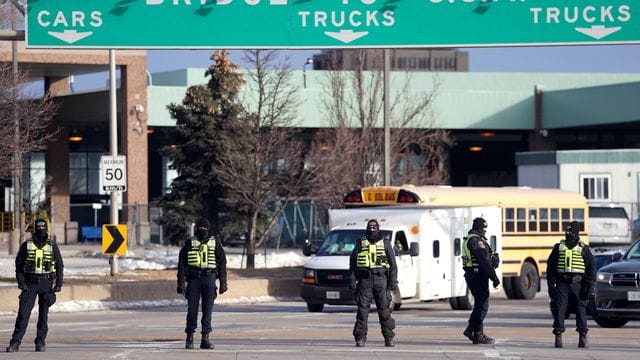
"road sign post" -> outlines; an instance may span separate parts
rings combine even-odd
[[[363,47],[391,48],[396,47],[453,47],[639,43],[640,39],[640,3],[624,0],[406,0],[399,1],[379,0],[314,0],[306,1],[284,0],[147,0],[141,1],[27,0],[26,42],[28,47],[131,48],[314,48]]]

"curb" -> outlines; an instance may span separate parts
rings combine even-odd
[[[185,299],[182,295],[176,293],[176,281],[160,280],[158,281],[142,281],[118,282],[103,284],[72,284],[63,286],[62,292],[57,294],[57,302],[90,300],[88,301],[117,301],[124,302]],[[224,295],[219,295],[217,299],[222,300],[237,298],[249,298],[266,296],[279,297],[299,297],[300,279],[287,278],[283,279],[237,279],[229,280],[229,289]],[[0,299],[4,299],[0,304],[0,312],[17,311],[18,307],[18,298],[21,291],[16,287],[0,287]]]

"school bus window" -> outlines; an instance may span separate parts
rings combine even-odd
[[[538,228],[537,225],[538,218],[537,209],[528,209],[528,218],[527,218],[529,226],[529,231],[537,231]]]
[[[550,209],[551,216],[550,221],[551,219],[551,230],[552,232],[556,232],[560,231],[559,209]]]
[[[433,243],[433,257],[435,258],[439,258],[440,254],[440,251],[439,240],[435,240]]]
[[[540,231],[543,232],[547,232],[549,229],[548,225],[549,217],[549,212],[547,208],[542,208],[540,209],[539,210],[539,223]]]
[[[580,231],[584,231],[585,229],[584,219],[585,219],[584,213],[584,209],[582,208],[575,208],[573,209],[572,210],[572,220],[578,221],[580,225]]]
[[[561,221],[563,225],[563,230],[566,225],[568,225],[571,220],[571,209],[564,208],[562,209],[561,210],[561,217],[562,217]]]
[[[460,256],[461,254],[461,239],[459,238],[455,238],[454,241],[454,256]]]
[[[504,223],[505,221],[504,232],[514,232],[515,211],[515,209],[511,208],[505,208]]]
[[[525,232],[526,230],[526,209],[522,208],[518,208],[517,211],[517,220],[516,218],[517,224],[517,232]]]

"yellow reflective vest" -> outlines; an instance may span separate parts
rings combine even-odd
[[[382,238],[373,244],[364,236],[361,240],[361,248],[357,255],[357,268],[363,269],[384,268],[389,268],[390,266],[387,260],[384,244],[384,239]]]
[[[47,274],[55,272],[55,262],[53,256],[52,245],[49,243],[45,243],[42,247],[38,247],[33,240],[28,240],[26,243],[26,248],[25,273],[38,274]]]
[[[567,247],[563,239],[559,244],[559,249],[558,260],[556,268],[558,273],[571,274],[585,274],[585,265],[584,260],[582,254],[583,247],[581,241],[575,246],[571,249]]]
[[[188,259],[187,263],[189,266],[201,269],[216,269],[216,262],[215,251],[216,241],[214,237],[210,237],[206,242],[201,242],[196,239],[191,239],[191,246],[187,253],[187,257]]]

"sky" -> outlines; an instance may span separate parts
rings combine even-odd
[[[477,72],[594,72],[617,73],[640,73],[640,45],[608,45],[604,46],[578,46],[487,48],[475,48],[459,49],[469,53],[470,71]],[[149,50],[148,55],[148,65],[150,73],[178,69],[189,67],[206,67],[212,62],[208,59],[214,50]],[[305,60],[320,51],[304,50],[289,50],[284,52],[291,57],[291,66],[295,69],[302,69]],[[232,58],[234,62],[241,63],[241,51],[232,51]]]
[[[459,49],[469,53],[470,71],[475,72],[558,72],[581,73],[640,73],[640,45],[596,45],[590,46],[519,47],[469,48]],[[148,50],[148,69],[152,73],[188,68],[206,68],[212,63],[209,58],[215,50]],[[106,87],[108,76],[108,72],[94,74],[75,77],[74,90],[89,90]],[[321,50],[283,50],[282,54],[290,58],[290,66],[296,70],[302,70],[307,58],[311,57]],[[243,67],[241,50],[232,50],[232,61]]]

